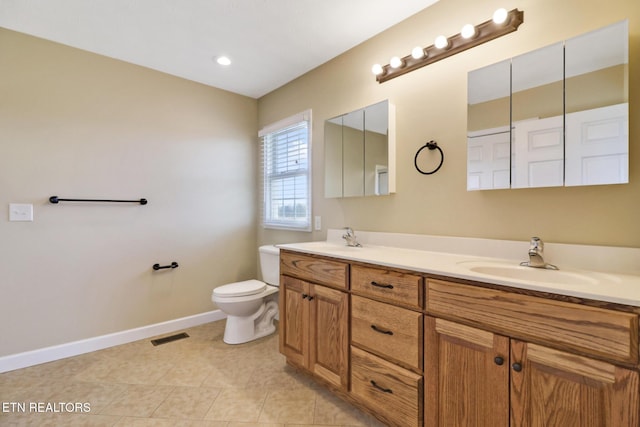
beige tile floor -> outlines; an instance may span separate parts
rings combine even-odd
[[[249,343],[232,346],[223,343],[224,320],[184,330],[191,337],[154,347],[148,339],[49,363],[0,374],[0,426],[170,426],[193,427],[261,427],[358,426],[379,427],[383,424],[339,399],[304,375],[287,365],[278,351],[277,334]],[[23,412],[18,405],[24,404]]]

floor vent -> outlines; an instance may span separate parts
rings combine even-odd
[[[155,346],[163,344],[181,339],[186,338],[190,337],[189,336],[188,334],[183,332],[184,333],[181,333],[165,337],[152,340],[151,339],[151,343]]]

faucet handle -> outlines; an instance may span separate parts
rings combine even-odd
[[[544,245],[542,241],[539,237],[532,237],[530,241],[530,249],[533,250],[537,250],[542,251],[544,246]]]

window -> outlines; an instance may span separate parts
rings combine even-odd
[[[263,172],[263,206],[262,215],[264,228],[272,228],[311,231],[311,177],[310,173],[311,123],[311,109],[304,112],[280,121],[266,127],[259,132],[261,140],[261,160]]]

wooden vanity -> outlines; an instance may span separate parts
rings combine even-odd
[[[407,427],[418,426],[560,426],[564,427],[607,426],[613,427],[638,426],[640,421],[638,338],[638,307],[508,287],[340,258],[281,249],[280,312],[280,350],[290,364],[308,373],[340,396],[391,426]]]

